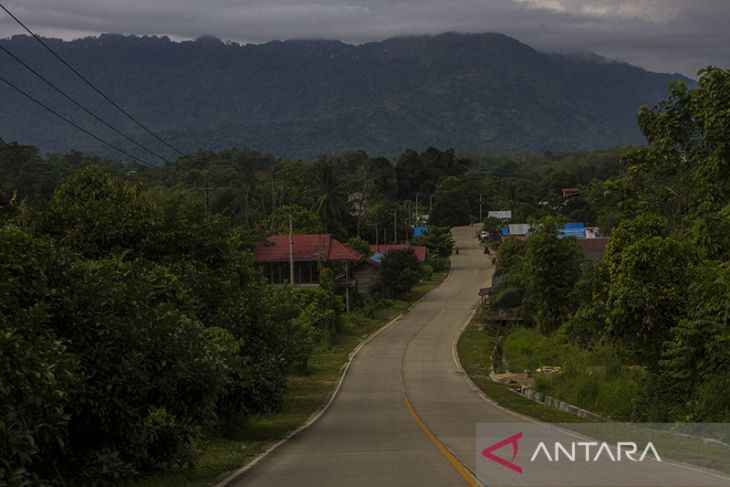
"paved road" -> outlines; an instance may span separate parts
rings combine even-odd
[[[483,400],[471,391],[462,377],[457,374],[451,351],[452,340],[478,303],[478,289],[488,284],[491,273],[491,261],[482,253],[470,227],[454,231],[461,254],[452,258],[452,270],[446,281],[415,306],[411,311],[362,348],[354,360],[332,406],[319,421],[276,450],[232,485],[259,486],[442,486],[465,486],[465,481],[453,465],[446,460],[416,421],[405,403],[401,380],[401,364],[406,389],[413,407],[428,425],[449,444],[473,443],[474,424],[462,416],[464,398],[474,405]],[[459,397],[449,397],[457,390]]]
[[[481,422],[518,423],[525,419],[492,405],[471,388],[459,372],[453,357],[453,344],[462,326],[472,313],[479,299],[476,291],[489,283],[493,269],[489,257],[483,255],[470,227],[453,230],[461,254],[453,256],[451,273],[445,282],[420,302],[408,313],[363,347],[353,361],[340,390],[331,407],[319,421],[284,444],[231,484],[237,486],[295,486],[299,487],[346,486],[436,486],[441,487],[477,485],[469,471],[475,471],[475,425]]]

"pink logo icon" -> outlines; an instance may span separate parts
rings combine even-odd
[[[512,464],[518,453],[518,441],[523,438],[523,433],[520,432],[488,447],[481,452],[483,456],[493,461],[518,473],[522,474],[523,471],[521,467],[513,463]],[[513,450],[512,461],[508,461],[491,453],[501,448],[511,443]]]

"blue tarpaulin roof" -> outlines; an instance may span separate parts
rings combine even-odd
[[[561,231],[561,237],[573,236],[579,238],[586,238],[585,224],[581,223],[565,223]]]
[[[423,234],[429,233],[428,232],[428,226],[415,226],[413,229],[413,238],[415,238]]]

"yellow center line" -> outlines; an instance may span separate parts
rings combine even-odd
[[[404,347],[400,359],[400,377],[401,387],[405,404],[415,421],[421,429],[431,441],[439,452],[457,471],[470,487],[485,487],[465,465],[454,455],[448,449],[436,436],[418,415],[408,397],[404,376],[405,360],[406,353],[409,346],[412,341],[433,319],[428,321],[418,329],[418,330],[408,341]]]

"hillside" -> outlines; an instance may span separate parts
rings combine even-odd
[[[681,76],[651,73],[636,67],[595,57],[569,57],[543,53],[502,34],[444,34],[431,37],[398,38],[352,46],[338,41],[277,41],[259,45],[226,44],[208,36],[195,41],[173,42],[165,37],[138,37],[107,34],[73,41],[48,40],[55,49],[129,111],[183,150],[244,146],[281,155],[306,158],[325,152],[359,148],[375,154],[395,154],[409,147],[442,146],[467,151],[541,151],[580,150],[642,142],[634,117],[641,103],[653,103],[666,96],[668,82]],[[97,143],[54,119],[2,84],[0,88],[0,137],[55,151],[78,149],[104,153]],[[118,116],[30,37],[17,36],[0,42],[39,71],[123,129],[152,145],[130,122]],[[0,53],[0,71],[8,78],[61,111],[127,149],[135,150],[60,98],[4,53]]]

